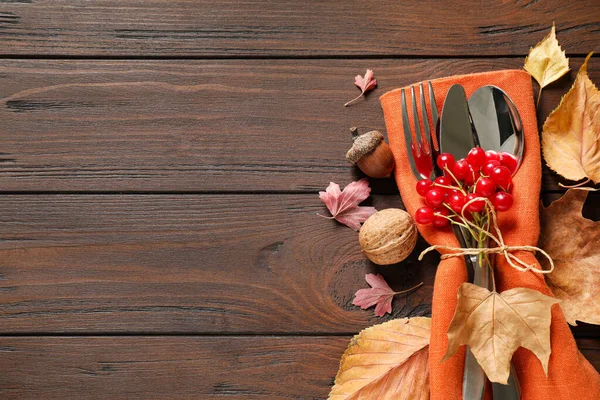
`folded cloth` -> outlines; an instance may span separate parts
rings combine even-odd
[[[499,71],[442,78],[432,81],[439,113],[448,89],[454,84],[462,84],[468,97],[478,88],[484,85],[495,85],[504,90],[514,102],[522,118],[525,140],[524,158],[519,169],[513,178],[514,186],[513,190],[514,204],[510,211],[499,213],[499,225],[507,245],[536,245],[539,234],[539,198],[541,182],[541,166],[540,147],[530,74],[521,70]],[[580,353],[559,305],[554,305],[552,309],[551,338],[551,353],[547,378],[540,362],[532,352],[520,347],[512,358],[522,388],[522,399],[529,400],[567,399],[600,400],[600,375]],[[455,311],[458,287],[468,279],[463,257],[451,257],[440,262],[434,283],[430,353],[430,369],[431,399],[461,399],[465,346],[450,359],[440,362],[447,350],[447,331]],[[404,138],[401,107],[401,89],[396,89],[380,96],[390,143],[396,164],[395,177],[406,209],[412,215],[425,204],[415,189],[416,180],[410,169]],[[520,272],[508,265],[503,256],[497,254],[495,273],[497,288],[499,292],[516,287],[529,287],[552,297],[542,275],[532,271]],[[451,246],[460,246],[450,229],[443,230],[430,226],[419,226],[419,231],[428,243]],[[521,251],[513,253],[528,264],[537,263],[533,253]],[[405,91],[407,96],[408,115],[412,118],[410,91]],[[417,97],[418,114],[421,119],[420,102]]]

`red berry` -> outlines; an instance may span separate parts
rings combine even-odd
[[[460,180],[464,179],[467,175],[469,172],[469,165],[465,159],[461,159],[456,162],[453,169],[453,173],[456,178]]]
[[[459,193],[454,193],[449,195],[449,201],[448,199],[449,204],[453,211],[460,214],[466,202],[466,198],[465,197],[462,193],[458,192]]]
[[[437,177],[434,182],[438,185],[448,186],[452,186],[452,182],[453,183],[451,178],[447,176],[439,176],[441,177]]]
[[[482,200],[476,200],[467,205],[467,210],[471,212],[478,212],[482,211],[485,206],[485,202]],[[466,203],[468,203],[472,200],[481,196],[471,193],[466,196]]]
[[[443,208],[439,208],[441,209],[435,209],[434,212],[434,216],[433,225],[440,228],[444,227],[448,225],[449,225],[449,221],[445,216],[447,217],[449,213],[447,209]]]
[[[427,179],[422,179],[417,182],[416,189],[417,192],[420,196],[425,197],[427,193],[431,188],[433,184],[433,182]]]
[[[499,154],[500,160],[501,165],[506,167],[510,171],[511,175],[516,171],[518,164],[518,158],[512,154],[504,152],[503,152]]]
[[[417,223],[425,225],[431,224],[434,220],[434,212],[432,208],[428,207],[422,207],[417,210],[415,215],[415,219]]]
[[[484,150],[479,147],[474,147],[476,148],[471,149],[467,156],[468,163],[472,166],[475,171],[479,171],[480,168],[485,164],[486,160],[486,154]]]
[[[472,166],[469,165],[467,174],[466,175],[463,179],[466,185],[470,186],[474,184],[478,175]]]
[[[426,193],[425,200],[426,204],[432,207],[437,208],[435,207],[440,207],[445,199],[445,191],[442,189],[437,188],[433,187],[435,188],[430,189],[427,194]]]
[[[438,156],[437,161],[437,163],[438,167],[444,171],[446,171],[446,166],[451,172],[455,163],[455,158],[449,153],[442,153]]]
[[[506,189],[509,187],[512,182],[511,174],[508,168],[504,166],[494,168],[491,172],[490,177],[496,184],[496,185]]]
[[[451,187],[453,182],[451,178],[447,176],[440,176],[442,177],[437,177],[434,182],[435,185],[439,185],[444,186]],[[449,194],[452,189],[449,189],[445,187],[439,187],[437,188],[443,191],[443,192],[446,196]]]
[[[496,151],[492,150],[489,150],[485,152],[486,158],[486,163],[492,161],[500,161],[500,157],[499,155]]]
[[[490,176],[492,171],[497,167],[501,166],[500,161],[498,160],[491,160],[486,162],[482,169],[482,173],[487,176]]]
[[[497,192],[492,198],[491,200],[494,207],[497,211],[507,211],[512,207],[513,203],[513,197],[509,193],[503,192]]]
[[[476,186],[475,192],[478,196],[483,197],[489,197],[493,195],[496,191],[496,185],[492,179],[482,177],[477,181]]]

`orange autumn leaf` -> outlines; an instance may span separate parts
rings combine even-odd
[[[351,400],[364,399],[425,400],[429,399],[429,349],[431,318],[417,317],[394,320],[365,329],[353,338],[341,360],[339,370],[335,379],[335,384],[329,395],[329,400]]]
[[[587,65],[592,53],[590,53],[586,58],[578,73],[575,81],[571,89],[562,99],[558,107],[549,115],[544,124],[542,135],[542,146],[544,158],[549,167],[567,179],[575,181],[585,179],[600,183],[600,91],[589,78],[587,72]]]
[[[580,190],[571,189],[558,200],[554,201],[548,208],[541,208],[541,231],[539,246],[549,253],[553,259],[555,267],[552,273],[545,275],[547,284],[557,298],[561,300],[560,305],[569,324],[576,325],[576,320],[593,324],[600,324],[600,253],[598,246],[600,242],[600,222],[593,221],[583,217],[582,212],[583,205],[587,197],[587,192]],[[545,260],[540,259],[541,264],[544,265]]]
[[[534,47],[530,49],[529,55],[526,57],[524,67],[534,78],[539,84],[541,89],[560,78],[570,70],[569,65],[569,61],[559,44],[556,37],[555,26],[553,25],[549,34],[540,42]]]
[[[541,362],[545,373],[548,374],[548,364],[551,351],[550,340],[551,306],[558,301],[535,290],[527,288],[515,288],[499,293],[468,283],[463,283],[459,289],[457,306],[448,331],[448,348],[444,360],[454,355],[461,345],[468,345],[490,381],[507,384],[510,372],[510,362],[515,351],[521,346],[533,352]]]

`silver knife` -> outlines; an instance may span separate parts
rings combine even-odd
[[[443,106],[440,124],[440,151],[452,154],[456,160],[466,157],[469,151],[478,145],[478,139],[474,131],[464,88],[460,85],[453,85],[448,92]],[[480,400],[483,396],[486,378],[484,372],[469,349],[467,348],[463,381],[463,400]],[[488,266],[478,266],[478,256],[465,256],[469,273],[470,280],[474,279],[475,271],[479,272],[488,271]],[[477,278],[474,283],[490,289],[489,274],[483,274],[477,273]],[[468,233],[460,230],[459,234],[470,248],[474,246],[473,242]]]

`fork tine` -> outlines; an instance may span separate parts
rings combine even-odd
[[[403,128],[405,140],[407,155],[411,169],[414,175],[417,179],[421,179],[421,176],[417,169],[416,162],[414,158],[412,133],[410,123],[408,117],[407,104],[406,102],[405,89],[401,89],[401,102],[402,114]]]
[[[426,153],[431,154],[431,150],[433,149],[432,144],[431,132],[428,115],[426,105],[423,86],[422,81],[419,85],[419,90],[421,106],[421,112],[423,123],[423,127],[425,139],[424,143],[428,146],[425,150]]]
[[[439,150],[439,131],[438,127],[439,119],[435,97],[432,85],[430,81],[428,81],[428,87],[429,91],[430,103],[432,119],[432,124],[435,130],[436,140],[435,150]]]
[[[417,150],[417,154],[419,157],[424,150],[421,146],[422,142],[422,138],[420,125],[418,115],[416,103],[416,97],[414,87],[414,85],[411,85],[412,104],[415,134]]]

